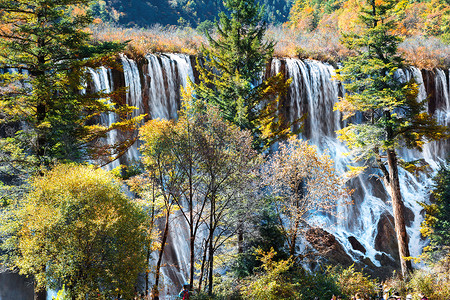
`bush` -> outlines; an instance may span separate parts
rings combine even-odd
[[[378,284],[377,280],[369,278],[370,276],[365,275],[361,272],[357,271],[353,265],[347,268],[343,268],[340,266],[329,268],[327,272],[330,276],[334,278],[339,289],[343,295],[350,296],[359,293],[363,294],[367,296],[376,295],[378,288]]]
[[[145,250],[143,246],[147,243],[146,224],[146,216],[142,209],[129,199],[122,189],[122,182],[110,173],[102,169],[84,165],[70,164],[66,165],[60,164],[52,169],[30,179],[30,190],[15,206],[11,205],[11,211],[0,216],[0,239],[5,237],[2,247],[8,255],[4,257],[10,269],[18,269],[20,274],[34,275],[38,288],[43,287],[57,289],[65,284],[65,293],[73,299],[81,299],[97,297],[99,292],[104,298],[114,297],[119,292],[125,297],[131,298],[138,275],[145,267]]]
[[[273,261],[273,257],[277,254],[273,249],[269,252],[265,253],[260,252],[262,264],[261,273],[257,275],[249,277],[246,281],[246,285],[242,289],[242,295],[243,299],[265,299],[269,300],[286,299],[299,299],[298,295],[297,295],[295,286],[291,281],[289,277],[288,272],[293,265],[292,259],[284,260],[277,262]]]
[[[327,300],[333,295],[339,294],[339,289],[333,276],[331,276],[326,272],[322,272],[310,273],[306,271],[291,258],[284,260],[274,261],[275,251],[272,250],[266,253],[260,251],[262,265],[260,273],[254,276],[249,277],[243,281],[244,286],[241,289],[241,294],[243,299],[313,299]]]
[[[421,292],[425,294],[430,300],[450,299],[450,254],[447,253],[445,257],[434,263],[429,265],[429,267],[421,270],[417,270],[413,272],[407,286],[410,291],[415,294]]]
[[[333,295],[337,295],[342,294],[336,281],[335,278],[326,272],[317,272],[313,273],[303,272],[297,276],[297,286],[299,291],[300,299],[315,299],[316,297],[321,300],[329,300]]]

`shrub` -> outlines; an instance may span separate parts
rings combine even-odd
[[[373,279],[366,275],[361,272],[357,271],[353,265],[347,268],[344,268],[340,266],[336,266],[328,269],[327,273],[335,279],[338,286],[343,295],[350,296],[359,293],[369,296],[377,294],[377,290],[378,284],[377,280]]]
[[[430,300],[450,299],[450,254],[446,253],[448,254],[443,258],[434,263],[430,264],[427,268],[413,272],[409,281],[407,284],[408,289],[415,293],[423,292]]]
[[[335,278],[326,272],[317,272],[313,273],[305,272],[300,272],[297,277],[297,286],[301,299],[315,299],[316,297],[321,300],[328,300],[334,295],[342,294],[336,281]]]
[[[249,277],[246,281],[246,285],[242,289],[242,295],[243,299],[265,299],[269,300],[284,299],[300,299],[296,293],[295,285],[291,281],[288,275],[288,272],[293,265],[293,259],[282,260],[278,262],[272,261],[276,253],[273,249],[267,253],[260,252],[262,264],[261,270],[262,272],[258,275]]]

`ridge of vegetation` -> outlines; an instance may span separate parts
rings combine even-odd
[[[113,41],[122,42],[129,41],[124,52],[132,57],[144,55],[150,53],[182,53],[192,55],[198,55],[201,45],[208,43],[206,36],[194,28],[189,27],[156,25],[148,29],[140,28],[128,28],[110,24],[101,24],[90,28],[94,38],[100,41]],[[320,31],[302,32],[291,28],[280,26],[269,26],[265,37],[275,41],[274,57],[287,57],[305,59],[313,59],[330,63],[334,65],[353,54],[340,43],[340,35],[333,32]],[[406,38],[399,46],[399,51],[404,54],[407,64],[421,69],[450,68],[450,45],[443,42],[438,37],[428,37],[421,35],[414,35]]]
[[[139,0],[134,0],[126,5],[121,0],[97,1],[92,9],[97,18],[98,26],[93,27],[94,36],[100,40],[129,41],[128,54],[142,54],[160,52],[177,52],[198,55],[201,44],[209,42],[203,32],[214,29],[212,20],[216,18],[223,5],[220,1],[208,1],[209,5],[198,0],[190,1],[179,0],[146,2],[148,7],[154,7],[151,13],[144,23],[137,21],[133,23],[126,21],[130,14],[136,17],[136,12],[132,12],[131,7],[135,10],[141,5]],[[266,39],[275,41],[274,57],[298,57],[304,59],[314,59],[334,63],[340,62],[353,53],[345,48],[340,41],[342,34],[352,31],[359,32],[362,27],[356,13],[362,5],[362,0],[333,1],[327,0],[295,0],[289,1],[273,0],[258,1],[265,7],[262,19],[269,24]],[[395,16],[399,21],[395,33],[405,39],[399,46],[399,51],[403,53],[407,63],[422,69],[446,68],[450,67],[450,5],[448,0],[431,0],[427,1],[398,1],[394,10]],[[177,22],[167,17],[168,13],[175,13],[178,17]],[[163,4],[167,7],[166,11],[160,11]],[[153,18],[151,14],[158,14],[158,19]]]

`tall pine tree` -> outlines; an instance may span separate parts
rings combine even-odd
[[[89,0],[20,0],[16,1],[0,0],[0,65],[6,72],[0,75],[0,127],[10,129],[16,124],[16,129],[4,134],[0,142],[0,165],[4,167],[37,167],[49,165],[56,160],[80,161],[94,154],[92,144],[88,147],[89,143],[113,128],[122,128],[131,126],[134,120],[116,124],[109,128],[96,124],[96,118],[103,112],[113,112],[125,117],[132,109],[125,106],[120,107],[109,104],[104,99],[109,96],[103,93],[83,93],[83,89],[89,78],[85,68],[114,64],[114,54],[123,49],[124,44],[110,43],[92,43],[86,27],[93,21],[87,8]]]
[[[397,47],[401,39],[393,33],[395,26],[393,9],[397,1],[389,0],[378,1],[370,0],[360,13],[360,18],[365,27],[361,35],[344,35],[343,42],[347,47],[356,51],[357,55],[346,60],[339,72],[339,77],[345,85],[348,94],[337,104],[337,108],[348,118],[359,111],[365,119],[364,123],[350,122],[346,127],[339,131],[340,138],[345,141],[357,160],[366,160],[379,168],[386,188],[391,197],[400,257],[401,270],[404,277],[412,269],[411,264],[406,258],[410,256],[404,217],[404,205],[400,189],[398,169],[402,162],[398,155],[398,149],[405,146],[411,148],[420,148],[426,141],[435,140],[445,137],[446,128],[438,125],[435,120],[424,109],[425,99],[417,100],[418,89],[416,84],[413,80],[406,82],[399,80],[396,71],[404,67],[404,60],[398,52]]]
[[[83,93],[88,78],[87,67],[94,67],[102,65],[113,65],[117,51],[123,49],[123,44],[109,43],[92,43],[87,28],[92,19],[87,8],[89,0],[0,0],[0,197],[2,206],[14,207],[13,201],[19,199],[25,185],[23,179],[30,174],[44,174],[43,168],[51,167],[55,161],[81,161],[99,155],[105,155],[111,158],[122,151],[130,142],[119,145],[94,147],[94,142],[114,128],[121,129],[129,129],[135,125],[137,120],[124,118],[133,109],[126,106],[115,106],[104,100],[110,96],[114,103],[116,94],[96,93]],[[114,112],[123,117],[122,121],[107,127],[98,124],[100,113]],[[36,293],[36,298],[45,298],[45,291]]]
[[[253,0],[225,0],[224,4],[227,11],[219,14],[220,19],[216,24],[216,39],[208,33],[209,46],[202,48],[202,61],[197,65],[200,76],[200,83],[196,87],[196,96],[218,106],[221,110],[224,118],[236,124],[243,129],[251,129],[256,139],[256,147],[263,147],[280,138],[284,138],[290,134],[290,123],[277,113],[278,104],[281,97],[286,92],[290,82],[286,80],[281,73],[262,81],[267,64],[273,55],[274,43],[270,41],[263,41],[267,26],[262,22],[263,8]]]

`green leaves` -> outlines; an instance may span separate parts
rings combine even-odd
[[[281,74],[262,80],[266,65],[272,56],[274,45],[273,41],[264,41],[266,26],[262,21],[262,8],[252,0],[229,0],[224,2],[228,11],[220,13],[220,19],[216,24],[218,37],[214,39],[207,33],[211,47],[202,47],[202,61],[197,64],[201,83],[195,86],[196,97],[219,107],[224,118],[242,128],[251,130],[255,138],[255,148],[261,149],[266,147],[277,140],[282,139],[290,134],[291,123],[287,122],[277,111],[279,101],[286,92],[290,83]]]
[[[421,225],[421,232],[424,237],[428,237],[431,241],[431,245],[430,249],[436,251],[445,250],[445,248],[450,246],[450,169],[448,163],[441,165],[440,169],[434,178],[433,202],[430,204],[421,203],[425,210],[425,219]]]
[[[338,78],[344,83],[347,93],[336,105],[336,109],[340,110],[347,119],[358,113],[363,117],[361,125],[352,119],[350,125],[338,132],[341,139],[346,142],[357,160],[380,157],[385,150],[399,148],[403,146],[420,149],[426,141],[437,140],[448,136],[448,128],[438,125],[433,117],[425,112],[425,99],[417,99],[419,89],[413,79],[408,82],[400,80],[397,71],[405,67],[403,59],[397,51],[397,47],[401,39],[394,34],[395,25],[390,16],[390,11],[396,6],[394,1],[371,1],[360,15],[366,29],[360,37],[356,35],[344,35],[343,43],[352,49],[356,49],[360,52],[357,56],[348,58],[338,72]]]
[[[21,122],[26,129],[16,132],[9,142],[14,143],[35,159],[36,165],[49,165],[55,160],[63,160],[80,161],[93,153],[100,156],[100,151],[104,150],[104,145],[96,149],[92,146],[89,152],[85,146],[113,128],[99,129],[86,124],[96,122],[95,118],[103,112],[115,112],[122,115],[119,109],[104,104],[102,98],[109,97],[114,98],[113,94],[97,93],[82,93],[82,89],[90,79],[86,71],[86,67],[115,66],[111,57],[125,46],[118,43],[90,44],[90,35],[85,29],[93,21],[86,7],[90,1],[80,0],[52,1],[22,1],[0,1],[2,13],[0,17],[0,62],[2,66],[24,70],[17,73],[1,75],[0,81],[1,91],[0,98],[1,122],[10,127],[15,122]],[[128,128],[132,127],[136,124],[128,124]]]

